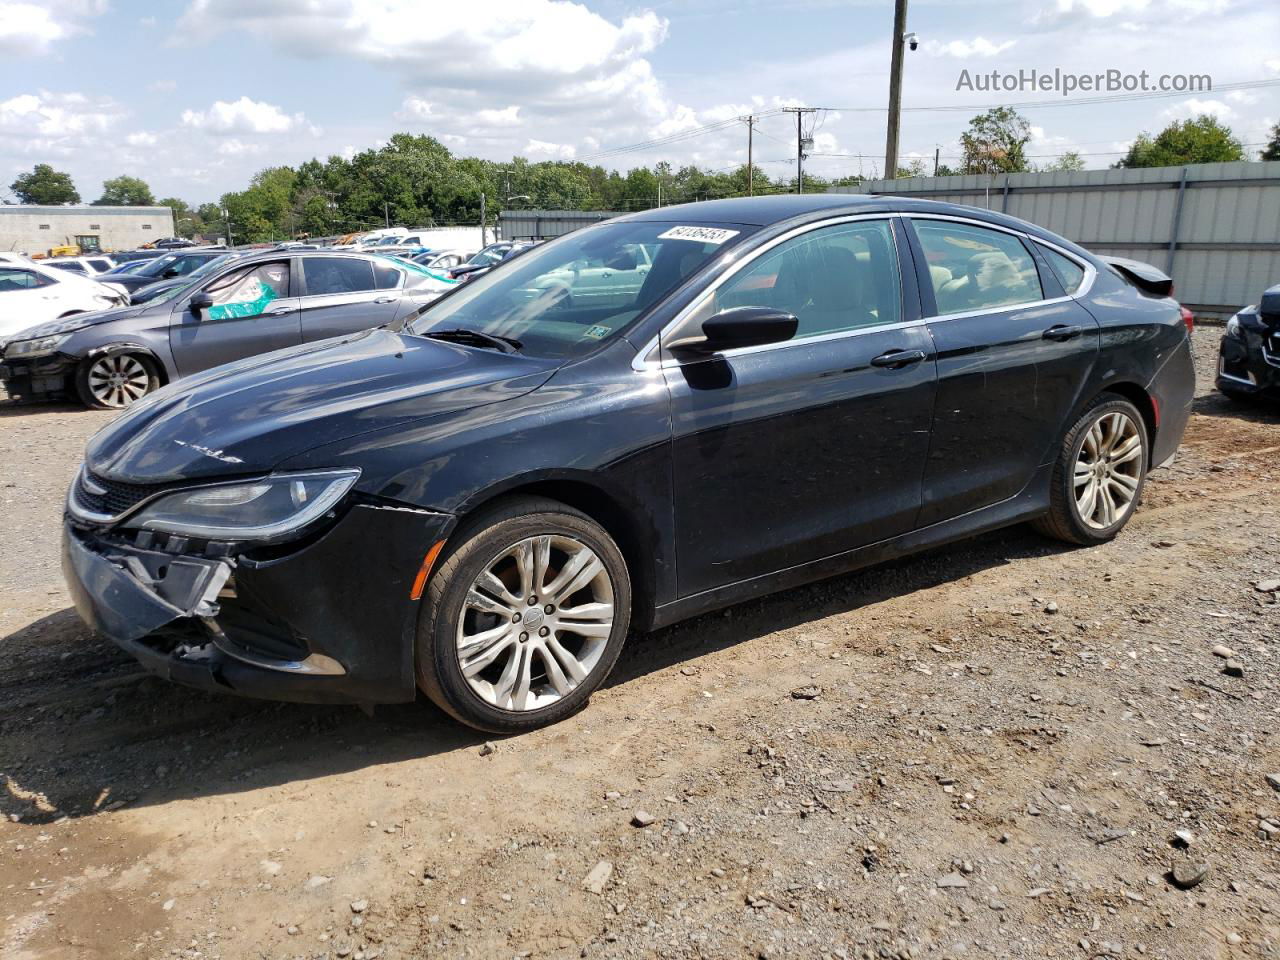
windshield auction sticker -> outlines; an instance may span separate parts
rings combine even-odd
[[[737,230],[697,226],[676,226],[658,235],[657,239],[684,240],[719,245],[739,234]]]

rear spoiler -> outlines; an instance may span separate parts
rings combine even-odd
[[[1172,296],[1173,288],[1173,280],[1166,274],[1148,263],[1122,258],[1107,256],[1101,256],[1102,260],[1122,274],[1124,278],[1148,293],[1158,296],[1167,297]]]

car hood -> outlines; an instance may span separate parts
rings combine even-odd
[[[146,304],[138,306],[132,306],[82,313],[14,331],[6,335],[0,332],[0,340],[33,339],[74,332],[89,327],[113,321],[131,319],[146,310]]]
[[[380,429],[518,397],[545,383],[560,362],[446,343],[380,329],[261,355],[182,380],[141,401],[90,440],[85,464],[95,474],[121,482],[147,484],[259,473],[317,446]]]

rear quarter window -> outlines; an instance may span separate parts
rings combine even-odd
[[[1083,284],[1086,273],[1085,269],[1074,260],[1038,243],[1037,245],[1068,294],[1075,294]]]

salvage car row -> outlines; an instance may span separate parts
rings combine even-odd
[[[35,262],[9,254],[0,263],[0,343],[4,344],[0,376],[12,400],[75,398],[94,408],[123,408],[170,381],[217,365],[261,353],[403,320],[454,286],[523,250],[522,245],[498,242],[472,255],[453,251],[422,252],[408,258],[289,244],[280,249],[249,253],[213,249],[168,251],[151,259],[130,261],[103,273],[93,273],[106,256]],[[442,262],[439,270],[423,264],[433,261]]]

